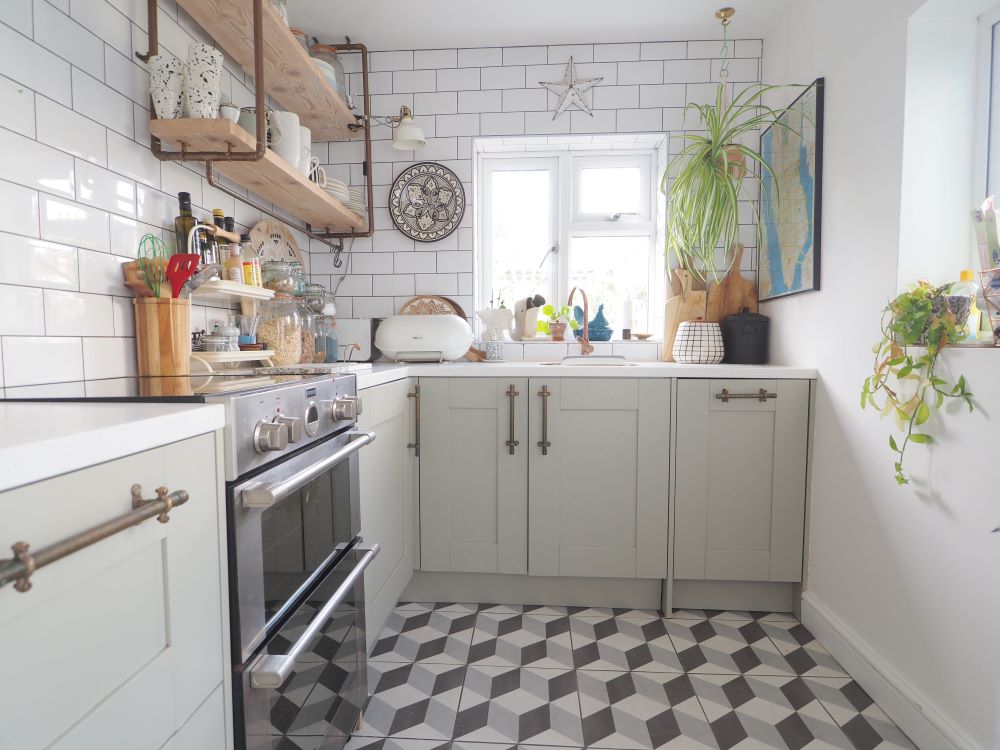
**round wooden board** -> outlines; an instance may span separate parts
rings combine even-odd
[[[455,302],[449,298],[437,295],[421,295],[408,300],[400,309],[399,315],[426,315],[453,314],[463,318],[467,318],[465,311]]]
[[[288,227],[279,221],[267,219],[259,222],[251,229],[250,235],[253,248],[262,261],[285,261],[294,260],[302,263],[303,259],[300,250],[294,237]]]

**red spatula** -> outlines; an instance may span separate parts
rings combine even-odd
[[[181,290],[184,284],[196,271],[201,259],[198,254],[185,254],[181,253],[172,255],[169,260],[165,274],[171,285],[172,295],[173,298],[178,298]]]

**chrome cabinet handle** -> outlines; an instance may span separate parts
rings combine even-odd
[[[379,554],[380,545],[376,543],[368,547],[357,547],[358,550],[367,550],[332,597],[314,617],[286,654],[282,655],[263,654],[250,666],[251,684],[253,688],[275,689],[281,686],[292,671],[298,658],[309,649],[328,619],[347,597],[373,559]]]
[[[542,455],[548,455],[548,449],[551,445],[548,439],[548,400],[552,393],[547,386],[542,386],[541,390],[537,395],[542,398],[542,432],[541,439],[537,444],[541,449]]]
[[[374,432],[352,432],[347,434],[351,441],[344,447],[320,461],[282,481],[267,485],[253,486],[241,492],[241,501],[244,508],[268,508],[289,495],[296,490],[345,460],[365,446],[374,441],[376,436]]]
[[[715,398],[725,403],[732,399],[756,399],[763,404],[768,399],[777,399],[778,393],[769,393],[766,388],[761,388],[755,393],[733,393],[724,388],[720,393],[715,394]]]
[[[506,442],[509,451],[509,455],[515,455],[515,449],[520,443],[515,438],[515,398],[520,395],[513,384],[510,384],[506,394],[509,400],[509,436]]]
[[[414,442],[408,443],[406,447],[414,449],[414,457],[420,457],[420,433],[421,411],[421,389],[419,384],[414,386],[414,391],[407,394],[407,397],[414,399],[414,416],[415,420],[414,429]]]

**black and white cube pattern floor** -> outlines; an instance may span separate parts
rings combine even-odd
[[[391,616],[369,660],[369,700],[360,730],[350,741],[347,750],[491,750],[589,747],[610,750],[729,748],[884,750],[915,747],[800,623],[789,614],[681,610],[664,619],[657,611],[545,606],[404,603]]]

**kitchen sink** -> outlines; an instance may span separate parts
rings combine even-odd
[[[593,355],[589,356],[581,355],[572,355],[564,357],[560,362],[543,362],[542,365],[555,366],[610,366],[614,367],[619,366],[635,366],[635,363],[627,361],[623,355]]]

